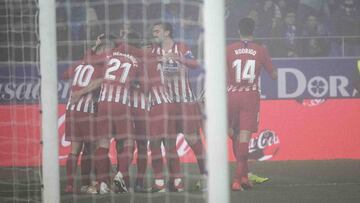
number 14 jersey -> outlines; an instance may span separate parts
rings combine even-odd
[[[266,48],[251,41],[240,41],[227,46],[227,86],[228,92],[233,91],[259,91],[259,86],[258,82],[260,73],[262,68],[264,68],[270,73],[272,73],[273,69],[270,57],[266,49]]]

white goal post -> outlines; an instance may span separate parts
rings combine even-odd
[[[58,115],[57,80],[57,67],[56,22],[56,18],[55,0],[39,0],[39,24],[40,46],[40,62],[41,84],[41,95],[42,125],[42,159],[43,181],[43,197],[42,202],[60,203],[60,187],[58,151]]]
[[[205,79],[206,111],[207,116],[206,125],[206,129],[208,149],[207,156],[209,173],[208,186],[208,199],[210,203],[229,202],[229,191],[227,147],[226,143],[227,135],[226,96],[225,57],[225,30],[224,7],[224,1],[212,0],[204,0],[204,26],[205,32],[204,37],[205,43],[205,61],[206,75]]]
[[[206,91],[206,108],[207,116],[206,127],[208,150],[207,155],[209,172],[208,187],[208,200],[210,203],[229,202],[229,190],[227,148],[227,131],[226,100],[225,55],[225,34],[224,1],[212,0],[204,0],[205,55],[206,81],[205,89],[210,91]],[[41,94],[42,114],[42,123],[47,125],[42,125],[43,153],[42,162],[43,172],[43,202],[52,202],[56,203],[60,202],[60,188],[59,169],[58,152],[57,119],[57,70],[56,37],[55,0],[39,0],[39,8],[40,12],[39,21],[40,43]]]

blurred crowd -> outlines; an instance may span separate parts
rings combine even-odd
[[[335,57],[360,56],[360,2],[355,0],[230,0],[225,0],[226,29],[227,43],[238,39],[237,23],[240,18],[247,16],[254,19],[256,23],[255,37],[258,41],[267,46],[272,57],[323,57],[330,56]],[[152,23],[160,20],[171,23],[174,28],[175,39],[183,41],[189,44],[198,58],[202,59],[202,35],[203,31],[202,20],[202,12],[203,0],[170,1],[150,0],[145,3],[139,0],[125,1],[108,1],[104,5],[104,1],[92,0],[75,0],[71,1],[57,0],[57,24],[58,50],[59,60],[70,60],[79,58],[83,51],[96,36],[103,32],[109,32],[116,33],[119,37],[128,30],[134,30],[142,35],[145,44],[151,42],[149,28]]]
[[[244,14],[256,21],[256,37],[268,47],[273,57],[312,57],[335,56],[360,56],[360,22],[359,1],[351,0],[270,0],[245,1],[227,0],[227,22],[228,20],[227,34],[228,38],[236,38],[237,33],[229,27],[239,16],[238,12]]]

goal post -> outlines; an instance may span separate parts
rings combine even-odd
[[[225,36],[224,1],[204,1],[202,3],[204,13],[203,18],[204,35],[205,57],[206,81],[205,85],[206,103],[206,111],[207,115],[206,126],[208,171],[209,172],[207,198],[208,202],[212,203],[219,202],[229,202],[229,192],[227,144],[226,88],[225,67]],[[41,87],[42,131],[43,150],[42,155],[43,195],[42,202],[60,202],[60,177],[58,131],[58,98],[57,91],[58,87],[57,72],[57,56],[56,49],[57,45],[56,36],[56,13],[55,0],[39,0],[39,14],[40,55]],[[107,8],[107,0],[104,7],[104,22],[111,22],[109,11]],[[143,33],[147,35],[147,26],[153,22],[149,20],[143,27]],[[141,24],[141,19],[136,19],[136,23]],[[125,22],[122,20],[117,20],[116,23]],[[106,25],[104,30],[109,31]],[[96,7],[101,5],[94,4]]]
[[[204,28],[205,32],[204,36],[205,56],[205,62],[206,74],[205,78],[206,114],[207,112],[206,129],[208,149],[207,156],[209,173],[208,186],[209,184],[208,199],[209,203],[229,202],[228,165],[227,147],[226,143],[227,135],[226,96],[225,57],[225,34],[224,1],[211,0],[204,0]]]
[[[41,84],[41,108],[42,114],[41,118],[42,143],[42,159],[43,181],[43,202],[51,202],[56,203],[60,202],[60,186],[58,153],[58,128],[57,126],[58,120],[57,76],[57,68],[56,35],[55,0],[39,0],[39,24],[40,46],[40,62]]]

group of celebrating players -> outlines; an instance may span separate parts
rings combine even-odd
[[[75,182],[79,157],[81,152],[81,192],[92,194],[105,194],[112,191],[123,193],[130,191],[130,181],[129,170],[133,157],[135,144],[138,152],[136,181],[133,188],[135,192],[163,192],[167,191],[180,192],[185,190],[176,143],[177,134],[183,133],[197,160],[199,171],[205,181],[207,175],[204,146],[199,131],[202,127],[203,116],[201,110],[203,100],[196,97],[191,89],[188,72],[188,68],[196,68],[200,66],[188,46],[184,43],[175,41],[172,37],[172,25],[163,21],[152,25],[153,44],[141,48],[138,35],[132,32],[127,33],[118,40],[115,36],[103,34],[97,38],[95,46],[85,53],[84,57],[69,68],[63,76],[72,82],[70,97],[66,108],[65,139],[71,142],[71,150],[66,163],[67,185],[65,191],[71,193],[78,192]],[[230,136],[233,141],[233,151],[237,161],[236,173],[231,186],[233,190],[250,189],[252,185],[248,178],[248,144],[252,133],[257,131],[259,106],[260,102],[258,80],[261,68],[265,68],[275,80],[276,72],[272,66],[270,58],[265,48],[251,41],[255,22],[249,18],[240,19],[239,25],[241,41],[227,46],[228,99]],[[147,152],[148,142],[151,153],[151,163],[153,174],[153,184],[149,189],[143,184],[147,166]],[[110,140],[114,138],[116,142],[117,162],[117,170],[115,176],[111,175],[111,164],[109,156]],[[165,177],[163,170],[164,162],[168,166],[169,178]],[[162,153],[161,145],[165,147],[165,162]],[[199,189],[206,189],[205,184],[198,184]],[[91,177],[94,171],[95,178]]]

